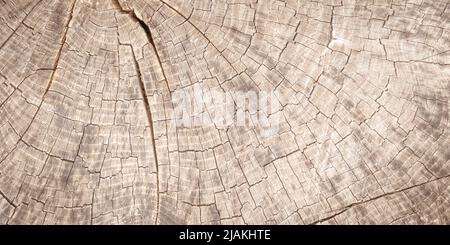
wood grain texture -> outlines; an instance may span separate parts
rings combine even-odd
[[[450,57],[450,2],[446,0],[283,0],[2,0],[0,4],[0,224],[450,224],[450,140],[449,133]],[[204,104],[206,95],[196,93],[197,88],[226,94],[235,92],[274,93],[275,105],[270,112],[263,110],[243,110],[246,126],[231,124],[221,128],[218,123],[178,125],[179,94]],[[213,116],[228,113],[206,105],[202,110],[188,113],[189,118],[213,121]],[[238,120],[239,108],[231,113],[231,119]],[[266,125],[277,126],[277,131],[269,131]],[[238,104],[238,95],[232,94],[233,103]],[[215,101],[214,106],[226,106]]]

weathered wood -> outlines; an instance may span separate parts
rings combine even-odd
[[[0,224],[424,224],[448,224],[450,220],[450,142],[449,132],[450,50],[450,10],[448,1],[308,1],[244,0],[240,1],[178,0],[6,0],[0,2]]]

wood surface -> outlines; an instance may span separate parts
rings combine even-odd
[[[440,0],[113,0],[1,0],[0,5],[0,224],[450,224],[450,141],[449,132],[450,56],[450,0]],[[231,112],[232,123],[226,126],[205,122],[213,115],[226,115],[229,111],[212,108],[223,104],[211,103],[194,112],[188,111],[188,118],[207,120],[189,125],[179,125],[179,96],[202,102],[207,96],[195,94],[195,88],[226,94],[237,92],[273,93],[271,112],[266,110]],[[246,126],[236,124],[237,115],[245,115]]]

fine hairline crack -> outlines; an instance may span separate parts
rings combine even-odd
[[[35,119],[44,102],[45,98],[50,90],[51,87],[60,61],[62,52],[65,44],[66,42],[68,31],[73,19],[74,11],[77,0],[73,0],[73,2],[70,8],[69,17],[67,21],[64,26],[65,26],[65,30],[63,34],[61,42],[61,46],[59,48],[52,68],[50,69],[40,69],[43,70],[47,70],[51,71],[50,77],[47,84],[46,88],[42,96],[42,99],[39,104],[35,113],[32,117],[32,119],[28,125],[25,129],[25,130],[19,138],[19,141],[23,139],[23,138],[29,131],[31,127],[31,126]],[[8,158],[13,151],[11,151],[7,154],[1,160],[0,158],[0,163],[1,163]],[[36,7],[37,5],[33,6]],[[16,148],[17,146],[13,147]],[[39,1],[38,4],[40,3]]]
[[[413,189],[438,181],[443,179],[450,178],[450,175],[447,175],[429,180],[421,183],[397,190],[380,195],[369,199],[353,203],[348,205],[344,207],[338,212],[324,218],[315,221],[309,224],[314,225],[319,224],[332,219],[344,213],[353,207],[373,201],[377,200],[381,198],[399,193]]]

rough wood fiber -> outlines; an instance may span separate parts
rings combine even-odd
[[[1,0],[0,5],[0,224],[446,224],[450,223],[450,153],[449,122],[450,66],[450,5],[448,0],[284,0]],[[230,125],[224,128],[216,125],[176,126],[176,94],[181,91],[186,97],[196,98],[195,86],[208,90],[217,89],[225,93],[234,91],[275,92],[278,107],[270,113],[261,112],[269,125],[277,125],[277,132],[271,134],[255,120],[250,120],[251,126]],[[207,107],[200,114],[208,117],[215,111]],[[253,119],[256,114],[246,111],[245,115]]]

